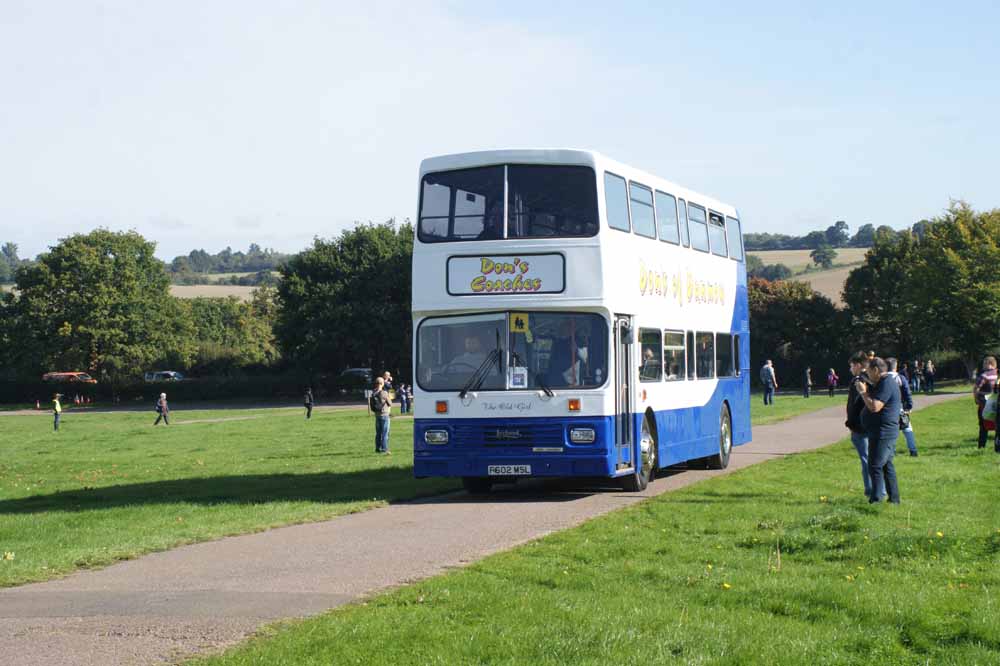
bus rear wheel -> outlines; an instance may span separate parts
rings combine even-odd
[[[657,448],[653,425],[649,413],[643,417],[639,446],[639,456],[637,462],[637,469],[631,474],[622,478],[622,487],[627,492],[640,492],[646,489],[650,481],[654,479],[657,466]]]
[[[710,456],[705,459],[708,469],[725,469],[729,463],[732,447],[732,431],[731,416],[727,405],[723,404],[720,417],[719,436],[719,448],[718,453]]]
[[[491,479],[487,477],[463,477],[462,482],[464,489],[470,494],[488,494],[491,490],[493,483]]]

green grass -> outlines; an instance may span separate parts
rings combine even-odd
[[[52,433],[51,416],[2,416],[0,424],[0,553],[14,552],[14,560],[0,559],[0,587],[52,578],[80,568],[99,566],[174,546],[300,522],[317,521],[386,504],[392,500],[442,492],[457,487],[455,480],[415,480],[412,476],[412,419],[394,418],[391,430],[391,458],[373,454],[373,423],[363,410],[323,411],[306,423],[300,409],[173,411],[172,426],[152,428],[155,413],[86,414],[66,412],[60,433]]]
[[[1000,456],[974,448],[975,422],[971,406],[952,401],[914,415],[921,453],[920,458],[896,457],[903,504],[869,506],[863,498],[856,454],[846,440],[818,451],[780,459],[694,485],[486,559],[474,565],[306,620],[275,625],[257,638],[225,654],[195,661],[205,666],[256,664],[733,664],[1000,664],[1000,505],[997,501]]]
[[[765,406],[763,402],[762,393],[752,393],[751,398],[751,420],[753,425],[764,425],[781,421],[806,413],[815,411],[829,407],[838,406],[843,407],[846,402],[846,394],[842,391],[838,392],[833,398],[829,398],[827,391],[817,392],[807,399],[799,395],[776,395],[773,405]]]

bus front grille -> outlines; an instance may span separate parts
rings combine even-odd
[[[458,446],[473,446],[534,447],[547,446],[560,447],[564,445],[564,430],[562,424],[542,424],[538,423],[518,425],[504,424],[490,424],[463,424],[454,428],[454,443]]]

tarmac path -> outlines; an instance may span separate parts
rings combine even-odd
[[[330,520],[182,547],[48,582],[0,590],[0,653],[10,666],[63,665],[109,666],[172,663],[194,654],[216,651],[239,642],[264,625],[280,619],[310,616],[394,586],[422,579],[689,484],[778,457],[825,446],[844,437],[843,409],[837,406],[754,429],[754,442],[734,449],[728,470],[675,472],[654,481],[644,493],[532,485],[503,486],[484,500],[458,493],[397,504]],[[918,408],[962,395],[915,396]]]

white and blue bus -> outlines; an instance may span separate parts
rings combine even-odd
[[[431,157],[420,164],[419,211],[413,258],[414,390],[414,468],[416,477],[460,477],[471,492],[487,492],[494,483],[525,477],[603,477],[618,480],[626,490],[643,490],[659,468],[697,459],[717,468],[727,467],[732,447],[751,440],[747,283],[739,215],[734,207],[587,150],[501,150]]]

